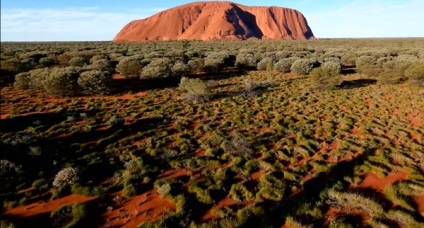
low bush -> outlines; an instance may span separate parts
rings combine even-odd
[[[180,82],[179,87],[187,92],[184,95],[184,99],[188,101],[196,103],[199,102],[205,102],[210,100],[211,96],[211,91],[207,83],[198,78],[194,79],[190,79],[185,77],[183,77]]]
[[[236,57],[225,51],[221,51],[223,52],[212,52],[207,55],[204,59],[204,69],[209,72],[217,72],[221,70],[225,67],[227,67],[234,66]]]
[[[79,75],[80,68],[70,67],[61,68],[56,66],[55,68],[51,69],[49,74],[43,81],[43,88],[46,93],[51,95],[58,96],[72,96],[78,93],[78,84],[77,82]]]
[[[326,62],[328,63],[324,63],[321,67],[313,69],[310,75],[313,85],[313,87],[318,90],[330,90],[334,89],[343,82],[342,78],[340,74],[341,69],[341,65],[339,63],[333,62]]]
[[[17,186],[21,184],[24,180],[22,166],[16,165],[15,163],[11,162],[8,160],[0,160],[0,179],[2,183],[0,186],[0,194],[3,194],[16,190]]]
[[[280,72],[290,72],[290,71],[292,64],[299,58],[293,57],[289,58],[284,58],[279,60],[274,66],[274,70]]]
[[[78,171],[77,169],[70,167],[69,168],[65,168],[58,172],[55,177],[53,182],[53,186],[56,187],[62,187],[69,186],[75,183],[79,180]]]
[[[411,65],[406,69],[404,74],[406,78],[408,81],[408,83],[419,86],[424,86],[424,62],[420,62],[420,63],[413,64]]]
[[[54,221],[55,228],[56,227],[62,227],[66,228],[77,227],[81,227],[82,223],[82,221],[86,218],[87,214],[87,210],[85,205],[74,203],[76,204],[66,205],[62,206],[55,210],[51,212],[50,216]]]
[[[92,70],[90,71],[86,71],[80,74],[80,75],[77,81],[78,85],[82,88],[82,92],[83,94],[92,95],[102,95],[107,94],[110,92],[112,80],[112,75],[108,72],[106,71]]]
[[[204,67],[204,59],[202,58],[197,57],[195,58],[194,58],[188,61],[188,65],[190,69],[191,72],[194,73],[201,71]]]
[[[356,59],[356,71],[370,76],[374,76],[378,75],[381,70],[376,64],[377,63],[377,59],[373,56],[361,56]]]
[[[241,133],[237,132],[233,132],[230,134],[231,138],[232,139],[223,145],[225,151],[233,154],[242,156],[245,155],[252,155],[255,151],[250,148],[251,144]]]
[[[14,86],[19,89],[29,89],[30,87],[30,76],[31,76],[29,72],[23,72],[16,75],[15,78]]]
[[[172,67],[171,69],[173,77],[174,76],[179,77],[184,76],[184,75],[189,73],[190,71],[190,67],[188,65],[181,61],[177,61]]]
[[[85,59],[81,57],[73,57],[73,58],[69,60],[69,65],[71,66],[78,67],[82,67],[88,64],[88,61]]]
[[[30,74],[29,79],[29,87],[33,89],[37,89],[42,90],[44,89],[44,82],[50,73],[50,69],[48,68],[42,68],[38,69],[35,69],[28,72]]]
[[[306,75],[310,73],[316,64],[316,61],[309,59],[299,59],[295,61],[294,62],[290,68],[292,72],[302,75]]]
[[[170,77],[171,75],[171,69],[172,63],[170,59],[166,58],[156,58],[158,59],[153,59],[148,65],[143,68],[140,78],[142,79],[155,78],[163,78]]]
[[[244,52],[239,54],[236,56],[235,66],[239,68],[256,68],[257,66],[257,61],[255,57],[252,53],[248,53]]]
[[[257,69],[262,71],[267,70],[272,71],[274,67],[273,66],[273,59],[271,57],[267,57],[263,59],[257,64]]]
[[[248,190],[243,184],[237,183],[232,185],[229,194],[230,198],[234,200],[236,202],[245,202],[249,201],[254,200],[254,196],[253,193]]]
[[[88,65],[83,69],[90,70],[107,71],[111,73],[113,73],[115,70],[116,69],[112,66],[111,61],[104,59],[94,60],[90,65]]]
[[[43,57],[39,60],[39,64],[40,64],[44,67],[49,67],[54,65],[55,63],[55,59],[52,57]]]
[[[140,76],[143,69],[145,65],[141,56],[133,56],[131,57],[126,57],[122,58],[116,66],[115,70],[120,74],[123,76],[128,77],[136,77]]]

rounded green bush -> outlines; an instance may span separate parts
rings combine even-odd
[[[271,65],[272,63],[273,65],[273,58],[269,57],[266,57],[260,61],[257,65],[257,69],[260,70],[272,70],[274,69],[269,69]]]
[[[314,65],[317,63],[313,60],[307,59],[297,59],[290,68],[292,72],[302,75],[306,75],[310,73],[314,67]]]
[[[42,66],[47,67],[53,66],[55,63],[55,62],[54,58],[50,57],[44,57],[40,59],[39,62]]]
[[[329,90],[336,89],[338,85],[339,85],[343,82],[342,78],[340,74],[341,67],[339,63],[333,62],[327,62],[322,66],[318,68],[313,69],[310,73],[310,75],[313,85],[314,88],[318,90]]]
[[[71,67],[59,68],[61,67],[56,67],[50,70],[50,74],[43,81],[43,87],[45,92],[51,95],[58,96],[72,96],[78,93],[78,86],[77,82],[79,75],[80,68]]]
[[[172,63],[170,59],[166,58],[156,58],[158,59],[153,59],[147,66],[143,68],[140,78],[144,79],[151,78],[163,78],[170,77],[171,75],[171,69]]]
[[[38,69],[35,69],[28,72],[30,74],[29,81],[29,87],[33,89],[37,89],[42,90],[44,89],[44,82],[50,73],[50,69],[48,68],[42,68]]]
[[[409,80],[407,81],[411,83],[420,86],[424,86],[424,62],[419,62],[421,63],[413,64],[406,69],[405,72],[405,77]]]
[[[255,57],[252,53],[241,53],[237,55],[236,58],[235,66],[239,68],[253,68],[257,67],[257,61]]]
[[[69,60],[69,65],[71,66],[78,67],[82,67],[86,65],[87,65],[87,60],[82,57],[74,57]]]
[[[30,86],[30,73],[28,72],[24,72],[16,75],[15,78],[14,86],[19,89],[28,89]]]
[[[144,66],[145,66],[142,62],[142,58],[139,56],[135,56],[133,57],[126,57],[122,58],[116,66],[116,72],[117,72],[123,76],[128,77],[136,77],[140,76]]]
[[[291,58],[284,58],[279,60],[274,66],[274,70],[279,71],[277,72],[282,72],[287,73],[285,72],[290,72],[290,71],[292,64],[299,58],[293,57],[289,57]]]
[[[109,93],[111,88],[112,76],[109,72],[105,71],[96,70],[92,70],[90,71],[86,71],[80,74],[80,76],[77,81],[78,85],[84,90],[82,91],[84,94],[93,95],[103,95]]]

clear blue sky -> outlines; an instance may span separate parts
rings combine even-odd
[[[85,41],[112,40],[122,27],[132,20],[145,18],[165,9],[192,2],[181,0],[165,0],[161,1],[151,0],[1,0],[1,41]],[[234,2],[245,5],[253,6],[258,5],[277,6],[293,8],[303,13],[307,19],[316,37],[325,38],[374,37],[424,37],[424,0],[307,0],[283,0],[275,1],[239,0]]]

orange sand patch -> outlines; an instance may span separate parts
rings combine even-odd
[[[131,198],[109,211],[103,214],[103,221],[107,221],[105,225],[112,227],[137,227],[140,223],[148,221],[156,221],[160,219],[168,213],[172,213],[172,211],[175,211],[175,205],[170,202],[169,200],[161,198],[155,190],[151,190],[142,194]],[[120,192],[115,195],[120,195]]]
[[[254,180],[259,180],[260,176],[261,178],[262,173],[264,173],[264,170],[260,170],[251,174],[251,179]]]
[[[179,177],[188,175],[190,171],[188,170],[171,170],[166,172],[165,172],[158,177],[161,178],[165,178],[172,179],[179,178]]]
[[[359,128],[355,126],[350,132],[353,134],[359,134],[360,132],[360,128]]]
[[[424,212],[424,196],[415,196],[413,197],[417,205],[419,213],[423,214]]]
[[[395,183],[395,182],[402,181],[406,180],[409,173],[403,170],[399,170],[399,171],[395,173],[391,173],[385,177],[384,178],[380,178],[379,176],[374,173],[366,173],[365,178],[362,183],[357,186],[357,187],[362,188],[372,188],[378,191],[383,192],[386,187]]]
[[[226,198],[222,200],[215,206],[214,206],[209,210],[207,212],[202,218],[203,221],[205,221],[216,218],[216,215],[213,214],[212,211],[217,210],[218,210],[223,207],[230,206],[234,205],[235,203],[232,199],[228,198]]]
[[[422,125],[422,123],[420,119],[416,118],[413,118],[410,120],[413,127],[421,127]]]
[[[371,218],[370,216],[366,214],[361,211],[356,210],[352,210],[348,209],[348,211],[342,210],[344,209],[331,208],[326,212],[325,216],[328,218],[336,218],[340,216],[341,215],[348,214],[360,216],[363,223]],[[329,221],[328,219],[327,222]],[[328,225],[327,223],[326,225]]]
[[[330,150],[336,150],[339,146],[338,142],[336,141],[333,142],[329,144],[327,142],[323,142],[322,145],[323,149]]]
[[[54,200],[51,200],[47,202],[39,202],[30,204],[25,206],[21,206],[14,208],[10,209],[6,209],[4,215],[10,215],[22,217],[28,217],[33,216],[44,213],[49,213],[55,210],[61,206],[63,205],[67,205],[75,203],[84,203],[92,200],[96,198],[97,197],[87,197],[75,194],[74,194]]]

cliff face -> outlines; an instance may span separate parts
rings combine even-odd
[[[279,7],[251,7],[229,2],[195,2],[163,11],[146,19],[132,21],[123,28],[116,36],[113,41],[119,42],[126,41],[138,42],[143,41],[172,40],[201,40],[205,41],[214,40],[234,40],[257,39],[300,39],[302,40],[314,38],[312,31],[308,25],[304,16],[298,11],[291,9]]]

